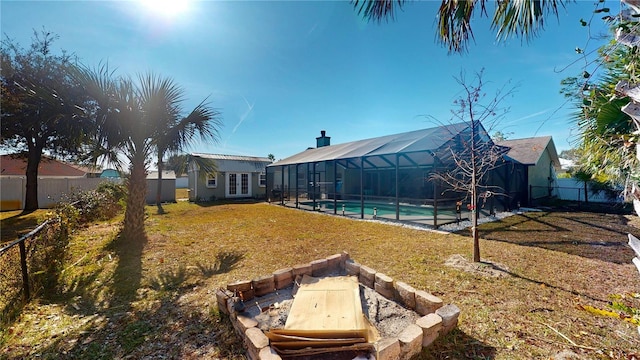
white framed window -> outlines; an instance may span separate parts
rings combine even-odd
[[[262,187],[266,187],[266,174],[267,173],[263,172],[259,174],[259,186]]]
[[[216,188],[217,186],[217,173],[212,173],[214,174],[207,174],[206,181],[206,187],[209,188]]]

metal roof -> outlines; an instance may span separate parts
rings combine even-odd
[[[469,127],[466,123],[453,124],[380,137],[361,140],[340,144],[308,149],[302,152],[281,160],[268,166],[280,166],[336,160],[402,154],[430,151],[435,151],[451,140],[459,133]]]
[[[263,157],[232,155],[215,154],[193,153],[190,155],[215,160],[216,166],[219,172],[261,172],[265,171],[266,165],[273,163],[269,158]]]

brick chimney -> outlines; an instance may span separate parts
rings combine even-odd
[[[317,142],[317,148],[318,148],[331,145],[330,144],[330,137],[328,137],[326,136],[326,132],[325,130],[321,130],[321,136],[316,138]]]

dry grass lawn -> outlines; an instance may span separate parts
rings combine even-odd
[[[319,214],[261,203],[206,206],[182,202],[165,206],[166,215],[155,215],[155,207],[147,207],[146,239],[119,239],[115,223],[97,223],[75,232],[68,247],[65,271],[61,275],[57,294],[46,294],[26,307],[19,318],[0,332],[0,358],[14,359],[29,358],[179,358],[190,359],[215,358],[243,359],[242,347],[225,318],[216,311],[214,290],[232,281],[255,278],[283,268],[346,251],[357,261],[442,298],[445,303],[454,303],[462,310],[458,328],[421,354],[419,359],[548,359],[560,354],[574,353],[586,359],[626,359],[640,352],[640,337],[635,326],[615,318],[597,316],[580,309],[582,305],[606,308],[610,294],[626,294],[640,290],[640,275],[631,263],[632,251],[625,245],[627,231],[640,235],[637,219],[631,216],[552,212],[519,214],[481,227],[482,268],[497,270],[505,276],[489,277],[444,265],[446,260],[457,254],[470,258],[473,243],[466,235],[445,234]]]

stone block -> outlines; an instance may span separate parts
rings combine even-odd
[[[383,338],[375,343],[376,355],[376,360],[396,360],[400,359],[401,352],[400,343],[397,338]]]
[[[312,269],[311,264],[300,264],[293,267],[293,271],[292,272],[293,278],[296,278],[299,274],[300,276],[304,275],[307,275],[312,276]]]
[[[441,334],[447,334],[456,327],[458,322],[458,318],[460,314],[460,310],[457,306],[452,304],[448,304],[436,310],[435,313],[442,318],[442,325]]]
[[[293,268],[286,268],[278,270],[273,273],[275,285],[275,289],[279,290],[287,287],[293,283]]]
[[[390,300],[394,300],[394,294],[393,279],[390,277],[382,273],[375,273],[374,287],[377,292],[386,298]]]
[[[328,263],[327,259],[318,259],[320,260],[315,260],[310,263],[312,268],[312,276],[317,277],[323,276],[327,274],[328,272]]]
[[[416,290],[415,295],[416,304],[415,311],[421,315],[425,315],[433,313],[443,305],[443,303],[441,299],[427,292],[420,290]]]
[[[228,290],[235,294],[238,291],[243,291],[241,292],[247,291],[252,289],[252,282],[249,280],[241,280],[243,281],[238,281],[231,283],[230,282],[227,286],[227,290]]]
[[[363,265],[360,265],[359,282],[366,286],[367,286],[373,289],[374,287],[375,277],[376,271],[373,269]]]
[[[269,345],[269,341],[265,334],[259,329],[254,327],[248,329],[245,333],[245,345],[247,348],[247,353],[251,359],[259,359],[259,354],[261,350]]]
[[[224,314],[229,315],[230,313],[227,302],[233,295],[232,293],[223,289],[218,289],[216,292],[216,299],[219,311]]]
[[[326,260],[327,260],[328,272],[336,272],[340,271],[341,267],[342,254],[335,254],[335,255],[328,256]]]
[[[341,254],[341,268],[344,269],[345,269],[345,264],[347,260],[350,260],[350,255],[348,252],[344,251]]]
[[[347,259],[345,263],[345,268],[347,275],[354,276],[359,276],[360,270],[361,265],[358,263],[350,259]]]
[[[258,326],[258,322],[252,317],[247,313],[239,313],[236,317],[236,321],[242,331],[241,333],[245,333],[247,329]]]
[[[422,346],[426,347],[433,343],[437,338],[442,327],[442,318],[434,313],[432,313],[422,317],[416,321],[416,325],[417,325],[423,330]]]
[[[252,282],[251,280],[245,280],[241,281],[237,281],[227,285],[227,289],[233,293],[238,295],[244,300],[252,300],[255,296],[255,292],[253,291]]]
[[[255,292],[255,296],[262,296],[270,293],[275,290],[275,286],[274,275],[272,274],[255,279],[252,281],[252,285]]]
[[[423,332],[422,328],[415,324],[411,324],[406,328],[399,334],[398,339],[400,343],[401,353],[401,359],[409,359],[418,354],[422,351]]]
[[[396,282],[395,285],[396,299],[406,307],[412,310],[416,308],[415,288],[403,282]]]
[[[259,353],[259,360],[281,360],[282,358],[278,355],[276,351],[274,350],[269,346],[262,348]]]

